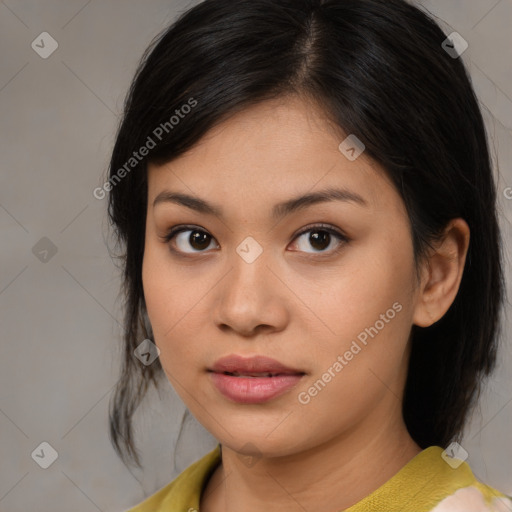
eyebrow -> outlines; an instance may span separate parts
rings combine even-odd
[[[347,202],[367,207],[368,205],[367,201],[360,195],[347,189],[336,189],[330,188],[321,191],[305,194],[282,202],[275,205],[272,210],[272,218],[279,219],[297,211],[305,209],[312,205],[326,202],[339,201]],[[184,206],[203,214],[214,215],[223,219],[222,207],[209,203],[203,199],[186,194],[165,190],[158,194],[153,203],[153,209],[157,204],[169,202]]]

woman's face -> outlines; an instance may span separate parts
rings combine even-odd
[[[156,345],[160,348],[160,361],[171,383],[194,416],[223,444],[239,452],[250,442],[251,450],[274,456],[295,453],[346,437],[362,444],[386,425],[401,422],[401,400],[407,369],[408,341],[417,299],[412,242],[407,214],[401,198],[379,166],[363,153],[351,162],[337,146],[347,137],[336,132],[315,108],[294,97],[262,103],[241,112],[209,132],[193,149],[170,163],[148,168],[148,202],[143,269],[144,295]],[[286,368],[252,359],[255,355],[274,359]],[[184,229],[167,242],[165,238],[172,227]],[[228,356],[224,366],[216,362]]]

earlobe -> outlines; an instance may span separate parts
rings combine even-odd
[[[464,269],[470,238],[470,228],[461,217],[450,221],[445,229],[442,239],[436,243],[423,267],[422,279],[418,291],[418,295],[412,323],[421,327],[428,327],[442,318],[451,306],[458,292]]]

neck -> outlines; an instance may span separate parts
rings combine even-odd
[[[201,508],[204,512],[229,512],[243,510],[249,512],[265,511],[270,512],[286,510],[290,511],[319,510],[343,510],[353,505],[382,485],[422,450],[412,439],[400,417],[400,421],[390,421],[386,424],[380,424],[378,432],[369,434],[365,425],[356,425],[350,433],[344,432],[341,437],[333,438],[321,445],[291,455],[279,457],[261,457],[251,468],[244,465],[236,452],[223,445],[222,450],[222,462],[210,479],[204,493]]]

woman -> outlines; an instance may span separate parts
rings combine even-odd
[[[512,503],[502,493],[478,481],[465,461],[467,454],[458,442],[482,380],[494,367],[503,287],[500,238],[496,217],[494,185],[482,117],[460,56],[460,38],[448,38],[431,18],[402,0],[207,0],[186,12],[147,49],[130,90],[109,167],[110,217],[125,251],[126,315],[125,358],[111,413],[111,437],[120,456],[138,462],[130,421],[150,382],[157,385],[165,375],[193,414],[220,441],[218,447],[131,511],[363,511],[510,510]]]

